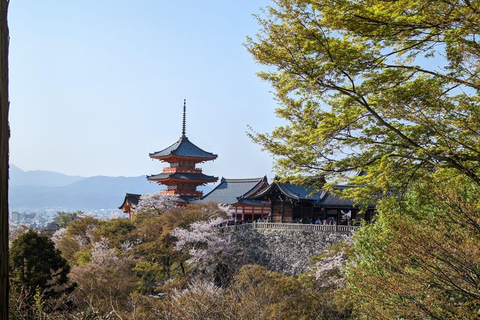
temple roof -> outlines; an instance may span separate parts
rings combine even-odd
[[[263,187],[268,184],[266,177],[261,178],[241,179],[230,179],[222,178],[220,184],[218,185],[211,191],[200,199],[194,202],[197,203],[216,202],[222,204],[233,204],[239,202],[255,193]],[[254,205],[261,205],[263,204],[259,201],[250,200],[249,204]]]
[[[151,181],[175,180],[195,181],[208,183],[213,182],[217,182],[218,178],[213,176],[209,176],[202,173],[189,173],[179,172],[175,172],[173,173],[159,173],[161,174],[147,176],[147,179]]]
[[[177,142],[164,149],[160,151],[155,152],[148,154],[152,158],[162,159],[174,156],[185,157],[201,159],[204,161],[213,160],[217,158],[217,155],[203,150],[191,142],[189,140],[185,135],[182,135]]]
[[[137,206],[140,199],[141,195],[137,194],[126,193],[126,195],[122,204],[119,208],[120,209],[124,208],[124,207],[128,202],[129,207],[133,207]]]
[[[253,199],[266,199],[270,194],[279,192],[287,198],[303,202],[311,202],[314,206],[329,207],[351,207],[355,205],[355,202],[349,199],[344,199],[329,193],[325,190],[317,190],[313,188],[289,183],[285,183],[273,182],[269,187],[261,191],[260,193],[253,197]],[[340,185],[333,188],[337,190],[342,190],[355,187],[357,186],[343,185],[345,186]],[[369,204],[368,207],[372,207],[374,206]]]

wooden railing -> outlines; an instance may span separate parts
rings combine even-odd
[[[230,230],[260,229],[290,230],[298,230],[313,231],[331,233],[340,233],[347,234],[357,230],[360,226],[334,225],[324,225],[310,224],[288,223],[281,223],[259,222],[254,222],[252,223],[234,225],[226,227]]]
[[[349,233],[359,228],[355,226],[339,225],[323,225],[311,224],[289,223],[281,223],[259,222],[253,222],[253,228],[258,229],[268,229],[291,230],[305,230],[325,232],[332,233]]]

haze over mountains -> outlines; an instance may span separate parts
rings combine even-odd
[[[157,192],[162,188],[156,184],[148,182],[144,176],[134,177],[119,177],[97,176],[92,177],[70,176],[56,172],[35,170],[36,171],[25,171],[11,164],[10,169],[9,192],[9,201],[10,211],[38,210],[51,209],[70,211],[82,210],[83,211],[103,209],[117,209],[122,203],[126,192],[142,194]]]

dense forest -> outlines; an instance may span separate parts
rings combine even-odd
[[[278,271],[245,251],[241,243],[231,241],[223,229],[229,213],[227,208],[213,203],[174,208],[171,201],[164,201],[156,204],[150,201],[151,207],[141,204],[144,209],[131,220],[125,219],[102,221],[76,213],[59,213],[57,218],[58,230],[53,233],[39,233],[33,230],[17,230],[11,245],[11,277],[10,318],[15,319],[257,319],[348,319],[351,312],[351,305],[337,293],[343,285],[342,263],[346,260],[346,244],[339,244],[327,254],[313,258],[308,272],[293,276]]]

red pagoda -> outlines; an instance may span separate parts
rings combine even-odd
[[[217,155],[203,150],[190,142],[186,135],[186,100],[184,100],[183,117],[182,134],[178,141],[163,150],[149,154],[150,158],[169,163],[170,166],[164,168],[162,173],[154,175],[147,176],[147,180],[156,182],[161,185],[167,185],[167,190],[160,191],[162,194],[172,196],[177,195],[183,200],[187,202],[195,198],[199,198],[203,195],[203,191],[198,191],[197,187],[204,184],[216,182],[219,178],[212,176],[206,175],[202,173],[202,169],[196,167],[197,164],[217,159]]]

